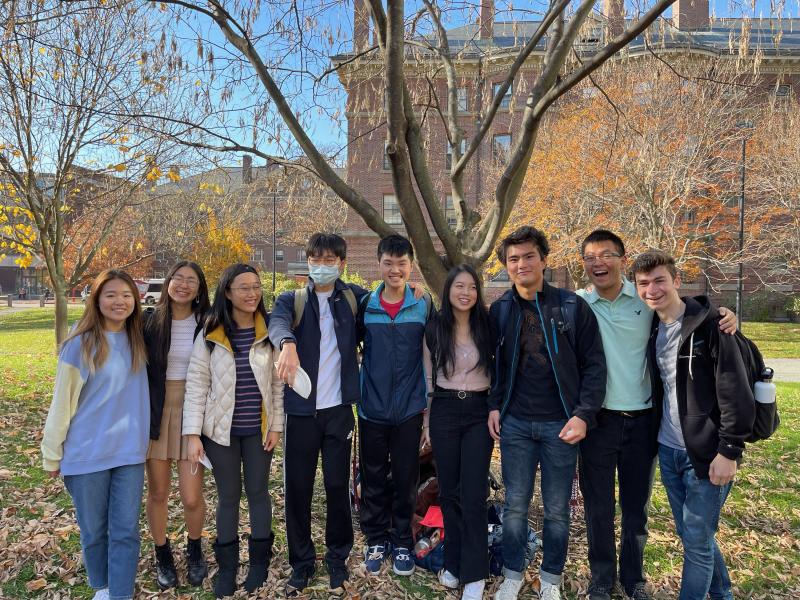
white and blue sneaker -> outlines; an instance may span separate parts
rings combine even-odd
[[[385,542],[384,544],[369,546],[365,549],[365,567],[367,572],[374,574],[379,572],[386,558],[387,546]]]
[[[393,564],[392,569],[395,574],[403,576],[407,576],[413,574],[415,566],[411,553],[408,548],[402,547],[396,547],[393,551]]]

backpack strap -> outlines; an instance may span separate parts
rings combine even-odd
[[[357,301],[354,292],[348,286],[342,292],[344,297],[351,309],[353,316],[356,317],[358,313]]]
[[[294,291],[294,307],[293,311],[294,317],[292,324],[292,330],[295,330],[298,326],[302,318],[308,296],[308,287],[304,287]]]
[[[562,332],[567,334],[571,346],[574,350],[576,347],[577,323],[577,296],[560,287],[559,289],[559,300],[561,316],[564,324]]]

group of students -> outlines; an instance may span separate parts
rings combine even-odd
[[[257,271],[244,263],[231,266],[221,275],[212,304],[201,267],[183,260],[170,269],[156,310],[141,316],[137,287],[126,272],[111,269],[96,277],[85,313],[61,347],[53,399],[41,443],[45,469],[55,478],[60,473],[76,507],[85,567],[96,598],[132,599],[140,546],[138,522],[145,472],[148,480],[147,517],[155,547],[158,585],[165,589],[179,583],[166,529],[172,462],[176,461],[187,532],[187,581],[198,586],[208,574],[200,540],[204,521],[203,464],[211,465],[217,491],[214,595],[225,598],[236,591],[239,560],[239,507],[243,481],[249,509],[248,572],[242,586],[252,593],[266,582],[274,538],[268,482],[273,451],[283,435],[285,526],[291,571],[286,596],[300,596],[315,574],[316,551],[311,530],[312,502],[320,455],[325,493],[325,563],[332,591],[342,591],[349,577],[347,562],[353,546],[350,489],[350,458],[357,413],[361,495],[360,524],[367,543],[363,561],[367,573],[378,573],[387,561],[398,576],[414,573],[412,526],[421,446],[430,445],[436,462],[445,533],[444,566],[437,579],[447,589],[463,586],[462,600],[482,599],[488,571],[486,483],[495,440],[499,441],[505,497],[503,516],[503,579],[494,599],[516,599],[523,582],[528,515],[537,467],[542,477],[543,543],[539,597],[557,600],[567,552],[570,496],[577,460],[585,501],[591,575],[590,600],[608,600],[618,581],[628,598],[647,599],[642,555],[647,536],[647,511],[657,456],[685,554],[680,600],[732,599],[725,563],[714,541],[718,519],[753,420],[752,400],[733,338],[718,332],[736,330],[732,313],[723,320],[706,299],[681,298],[675,261],[660,251],[645,252],[632,263],[633,282],[626,279],[624,242],[612,232],[597,229],[584,240],[581,253],[592,291],[569,292],[550,286],[544,278],[549,248],[544,233],[524,226],[502,239],[496,252],[514,285],[487,310],[479,274],[468,263],[452,267],[443,286],[439,311],[421,286],[409,284],[415,254],[408,239],[394,234],[381,240],[376,251],[383,283],[373,292],[341,280],[346,260],[346,241],[336,234],[317,233],[308,242],[309,285],[280,295],[268,315]],[[614,529],[616,473],[623,515],[618,569]],[[301,395],[294,387],[301,366],[313,384],[310,395]]]

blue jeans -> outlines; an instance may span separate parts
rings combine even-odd
[[[712,600],[733,600],[729,575],[722,555],[715,541],[720,512],[732,485],[716,486],[707,479],[698,479],[686,451],[674,449],[664,445],[659,445],[659,461],[662,481],[665,487],[675,522],[676,529],[684,548],[684,560],[679,600],[705,600],[709,595]]]
[[[569,504],[575,472],[578,447],[564,442],[557,437],[567,421],[535,422],[519,419],[507,414],[503,419],[500,442],[503,482],[506,489],[503,516],[503,543],[504,577],[521,580],[524,567],[524,554],[527,542],[528,511],[533,494],[537,466],[541,465],[541,487],[544,510],[543,539],[543,557],[540,570],[541,580],[555,584],[559,584],[566,559],[569,535]]]
[[[76,508],[84,563],[89,579],[90,586],[95,589],[108,588],[111,600],[125,600],[133,598],[140,546],[139,519],[144,481],[144,463],[133,465],[128,465],[88,474],[65,476],[64,481]]]

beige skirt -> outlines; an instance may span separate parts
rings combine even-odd
[[[159,440],[150,440],[147,457],[148,459],[169,460],[188,460],[188,442],[182,435],[182,419],[185,388],[185,381],[173,380],[166,380],[165,401],[160,426]]]

